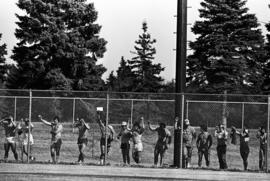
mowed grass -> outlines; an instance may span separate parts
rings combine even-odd
[[[49,148],[50,146],[50,127],[40,123],[34,123],[34,127],[33,134],[35,142],[34,147],[33,154],[36,158],[36,161],[45,162],[51,160]],[[77,161],[78,155],[77,136],[78,138],[77,128],[74,133],[70,123],[64,123],[64,131],[62,135],[63,144],[62,144],[60,160],[64,163],[73,163]],[[91,128],[88,137],[89,141],[85,152],[86,154],[85,163],[95,164],[99,164],[100,150],[99,142],[100,136],[100,130],[96,124],[90,124]],[[154,149],[157,138],[157,133],[149,131],[147,126],[143,136],[144,151],[142,155],[142,165],[149,166],[153,166]],[[230,144],[230,140],[228,140],[227,153],[227,162],[229,169],[242,170],[243,168],[242,160],[240,155],[239,146],[239,137],[238,140],[238,144],[234,145]],[[258,170],[259,160],[259,142],[256,137],[256,130],[250,130],[250,141],[249,143],[250,147],[249,164],[248,168],[251,170]],[[119,165],[122,163],[122,159],[119,140],[114,140],[112,144],[111,150],[108,156],[108,162],[113,165]],[[216,139],[213,138],[213,145],[211,149],[210,164],[210,168],[218,169],[219,167],[216,151]],[[172,144],[166,153],[164,163],[169,166],[173,164],[173,140]],[[0,136],[1,134],[0,142],[1,144],[0,149],[1,157],[4,158],[4,147],[3,145],[5,137],[3,128],[0,128]],[[194,141],[194,146],[192,158],[192,167],[197,168],[198,159],[197,152]],[[119,133],[120,127],[119,125],[114,125],[117,134]],[[12,152],[10,150],[9,156],[9,160],[14,160]],[[17,150],[20,156],[21,150],[18,143]],[[209,132],[213,135],[214,131],[212,128]],[[131,158],[131,164],[136,165],[134,161]],[[173,130],[170,126],[169,128],[173,136]],[[200,129],[196,128],[197,135]],[[202,164],[205,165],[204,159]],[[26,156],[24,156],[24,160],[26,160]]]

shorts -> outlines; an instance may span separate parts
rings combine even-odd
[[[22,144],[24,145],[28,145],[28,135],[26,135],[26,136],[23,140]],[[32,135],[30,135],[29,140],[29,144],[32,145],[34,144],[34,140]]]
[[[62,139],[60,139],[62,138],[58,139],[55,141],[51,141],[51,147],[54,148],[60,148],[62,144]]]
[[[17,142],[15,142],[15,137],[6,137],[5,142],[5,143],[9,143],[13,144]]]
[[[128,143],[121,143],[120,148],[124,150],[125,148],[125,150],[128,149],[129,151],[130,147],[130,144]]]
[[[78,138],[77,143],[79,145],[83,144],[87,145],[88,141],[88,139],[86,138]]]
[[[143,145],[140,141],[140,143],[137,143],[133,145],[133,150],[136,152],[142,152],[143,150]]]
[[[106,142],[105,138],[101,138],[100,143],[101,146],[105,146]],[[107,147],[111,147],[111,145],[112,139],[108,138],[107,139]]]

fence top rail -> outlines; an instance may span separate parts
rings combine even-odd
[[[138,92],[123,92],[105,91],[88,91],[70,90],[46,90],[28,89],[0,89],[0,91],[5,91],[28,92],[32,91],[33,92],[64,92],[71,93],[69,92],[78,93],[98,93],[117,94],[121,94],[140,95],[173,95],[177,96],[177,95],[196,96],[224,96],[225,94],[218,94],[214,93],[215,94],[207,93],[164,93]],[[226,96],[247,97],[249,96],[254,97],[269,97],[270,95],[256,94],[258,95],[248,94],[226,94],[226,95]]]
[[[264,105],[268,105],[268,103],[266,102],[242,102],[226,101],[209,101],[193,100],[187,100],[187,103],[210,103],[225,104],[223,103],[232,104],[255,104]]]
[[[104,98],[94,98],[78,97],[42,97],[32,96],[32,99],[54,99],[71,100],[104,100],[104,101],[108,99]],[[158,99],[127,99],[115,98],[111,98],[110,101],[134,101],[149,102],[147,101],[156,102],[175,102],[175,100]],[[27,96],[0,96],[0,98],[22,99],[28,99],[31,97]]]

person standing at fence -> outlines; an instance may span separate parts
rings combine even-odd
[[[98,115],[97,122],[98,124],[101,132],[100,147],[101,152],[100,159],[100,165],[104,165],[105,161],[105,154],[106,138],[107,136],[107,154],[109,153],[111,146],[111,142],[114,140],[115,132],[112,126],[111,125],[107,125],[107,123],[105,120],[103,124],[103,121],[101,119],[101,112],[99,111],[97,111],[97,117]]]
[[[210,164],[210,149],[212,145],[212,137],[210,133],[208,133],[207,127],[206,125],[202,125],[200,126],[201,132],[198,136],[196,143],[196,144],[198,151],[198,166],[201,167],[202,165],[202,160],[203,156],[204,156],[207,168]]]
[[[54,117],[52,122],[49,122],[43,119],[41,115],[38,115],[38,118],[46,125],[51,127],[51,131],[50,132],[52,137],[51,138],[51,143],[50,147],[51,157],[54,164],[59,163],[60,153],[62,142],[61,135],[63,131],[63,127],[58,116],[56,116]]]
[[[171,135],[170,131],[166,128],[166,124],[164,123],[159,123],[159,127],[155,128],[152,127],[150,123],[151,122],[148,122],[149,128],[149,130],[154,132],[155,130],[158,134],[158,139],[155,146],[154,155],[154,166],[157,167],[158,162],[158,158],[160,155],[160,166],[163,166],[163,158],[166,151],[171,143]]]
[[[215,136],[217,139],[217,152],[220,168],[221,169],[226,169],[228,168],[226,160],[226,152],[227,146],[226,144],[228,136],[228,132],[226,130],[224,125],[222,124],[221,124],[216,128],[215,132]]]
[[[125,122],[122,122],[121,126],[121,130],[117,137],[119,140],[121,137],[121,143],[120,148],[122,152],[123,162],[124,162],[124,166],[129,165],[130,165],[130,154],[129,156],[130,148],[130,139],[132,138],[132,134],[130,130],[128,129],[129,123]]]
[[[14,155],[15,160],[18,161],[18,156],[16,148],[16,144],[15,137],[17,129],[17,125],[12,116],[8,116],[10,117],[0,120],[0,125],[4,128],[5,132],[5,137],[6,135],[4,146],[5,153],[4,158],[5,162],[7,161],[10,147]]]
[[[32,133],[34,126],[31,122],[31,125],[28,118],[26,118],[22,120],[23,124],[21,123],[19,124],[18,129],[18,134],[21,135],[22,135],[22,143],[23,155],[24,153],[27,157],[28,155],[28,138],[29,140],[29,149],[30,147],[29,154],[29,159],[31,160],[35,160],[35,157],[32,156],[33,147],[34,143],[34,139]],[[30,133],[29,131],[30,128]]]
[[[184,120],[183,135],[183,168],[190,168],[191,166],[191,161],[193,145],[193,142],[196,137],[196,132],[194,128],[190,125],[190,121],[187,119]]]
[[[133,126],[131,131],[132,131],[133,148],[132,153],[133,158],[136,163],[139,164],[141,163],[142,152],[143,150],[142,135],[145,129],[144,120],[144,119],[145,118],[141,117],[139,122],[135,122]]]
[[[250,151],[249,144],[248,145],[249,141],[249,136],[248,129],[244,128],[243,128],[242,132],[237,131],[235,127],[232,127],[233,130],[235,130],[235,132],[240,138],[240,154],[242,158],[243,162],[244,170],[247,170],[248,164],[248,156]]]
[[[90,130],[90,126],[86,123],[85,122],[83,118],[78,118],[74,124],[73,127],[78,128],[78,138],[77,142],[79,151],[78,161],[79,165],[80,163],[84,163],[84,160],[85,156],[84,151],[86,147],[88,142],[88,137],[87,139],[88,133],[89,128]]]
[[[259,169],[262,170],[263,170],[265,166],[266,168],[266,161],[267,163],[266,159],[267,145],[267,134],[265,130],[265,127],[262,126],[258,131],[256,136],[259,140],[260,142],[259,159]]]

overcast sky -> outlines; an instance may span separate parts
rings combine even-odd
[[[99,14],[98,19],[98,23],[102,25],[101,36],[105,38],[108,41],[107,50],[103,59],[98,61],[101,63],[108,69],[104,76],[105,79],[111,71],[117,69],[122,55],[129,60],[132,56],[131,52],[134,48],[134,41],[137,40],[139,34],[142,32],[141,27],[144,20],[148,22],[149,30],[153,38],[157,40],[156,46],[157,52],[155,62],[161,63],[166,68],[162,75],[167,81],[173,79],[175,75],[175,53],[173,50],[176,44],[175,39],[176,23],[175,15],[177,10],[177,0],[89,0],[89,2],[94,2],[96,9]],[[17,41],[14,35],[14,33],[16,26],[15,22],[16,21],[15,13],[23,13],[17,8],[16,4],[17,0],[0,0],[0,33],[3,33],[1,43],[5,42],[8,46],[8,59],[10,59],[11,51]],[[250,13],[255,13],[261,22],[266,22],[270,21],[270,9],[268,9],[269,0],[247,0],[247,5],[250,9]],[[200,0],[188,0],[188,6],[193,7],[188,9],[188,23],[193,24],[195,20],[199,20],[198,9],[200,6]],[[190,25],[188,31],[188,40],[194,40],[194,36],[190,31]],[[265,34],[265,28],[263,27],[264,32]]]

